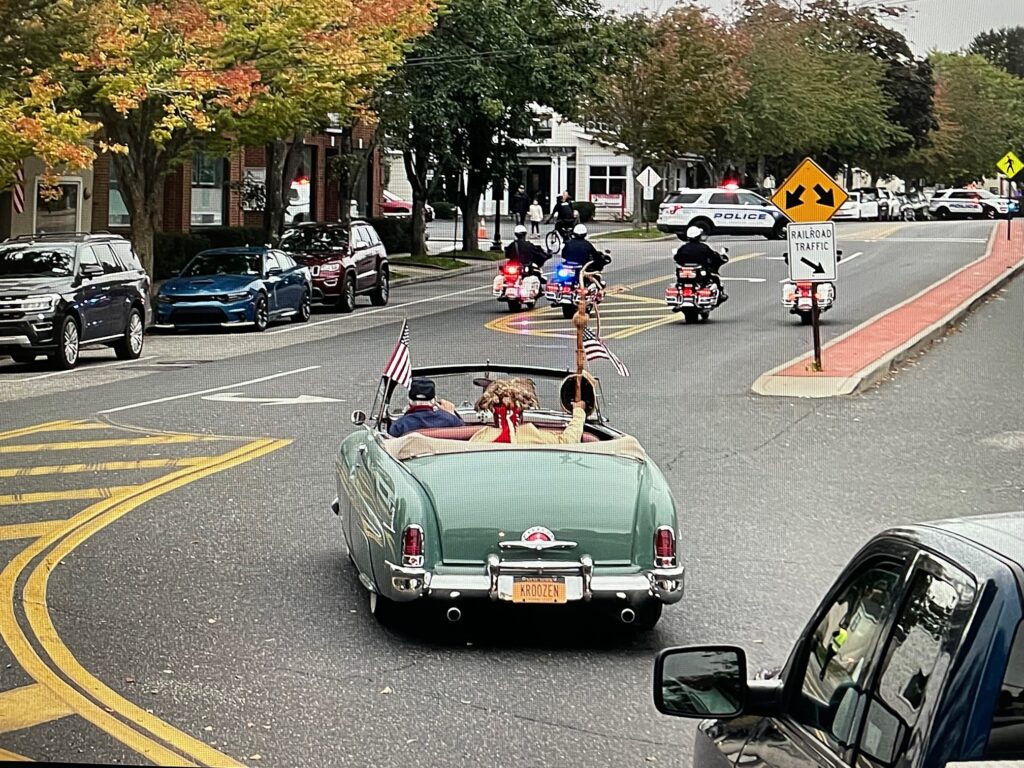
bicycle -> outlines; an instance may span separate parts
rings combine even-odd
[[[552,255],[557,255],[560,251],[563,245],[568,241],[571,236],[571,226],[559,226],[557,223],[554,228],[545,235],[545,249]]]

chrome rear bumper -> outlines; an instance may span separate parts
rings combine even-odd
[[[670,568],[655,568],[637,573],[604,574],[596,572],[592,558],[584,554],[578,561],[503,560],[491,554],[481,574],[437,574],[422,568],[409,568],[386,562],[396,600],[409,601],[425,596],[437,599],[452,599],[479,597],[508,601],[512,601],[512,584],[516,576],[561,577],[565,579],[567,601],[619,599],[634,603],[654,599],[666,604],[674,604],[683,597],[685,569],[681,566]]]

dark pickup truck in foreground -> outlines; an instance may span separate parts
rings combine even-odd
[[[665,649],[655,662],[654,696],[657,708],[664,714],[702,719],[696,738],[693,764],[700,767],[748,765],[800,768],[812,766],[871,766],[925,768],[1024,760],[1024,512],[941,521],[892,529],[876,536],[855,556],[825,598],[800,637],[785,667],[777,673],[763,673],[748,683],[744,650],[731,646],[707,646]]]

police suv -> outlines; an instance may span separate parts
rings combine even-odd
[[[704,189],[681,189],[669,194],[660,206],[657,227],[662,232],[677,234],[682,240],[688,228],[692,226],[700,227],[706,234],[745,235],[760,235],[773,239],[785,239],[788,218],[768,200],[755,193],[740,189],[722,188]]]
[[[929,213],[940,219],[963,218],[985,218],[992,219],[1006,217],[1009,213],[1009,201],[983,189],[947,189],[935,194],[929,202]]]

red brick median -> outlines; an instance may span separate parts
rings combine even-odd
[[[1005,224],[998,227],[991,250],[986,256],[955,272],[911,299],[823,347],[823,370],[819,372],[809,370],[812,353],[800,358],[787,368],[774,372],[775,377],[849,377],[863,370],[876,361],[895,351],[944,318],[988,285],[1024,260],[1024,223],[1014,226],[1012,241],[1005,238]]]

